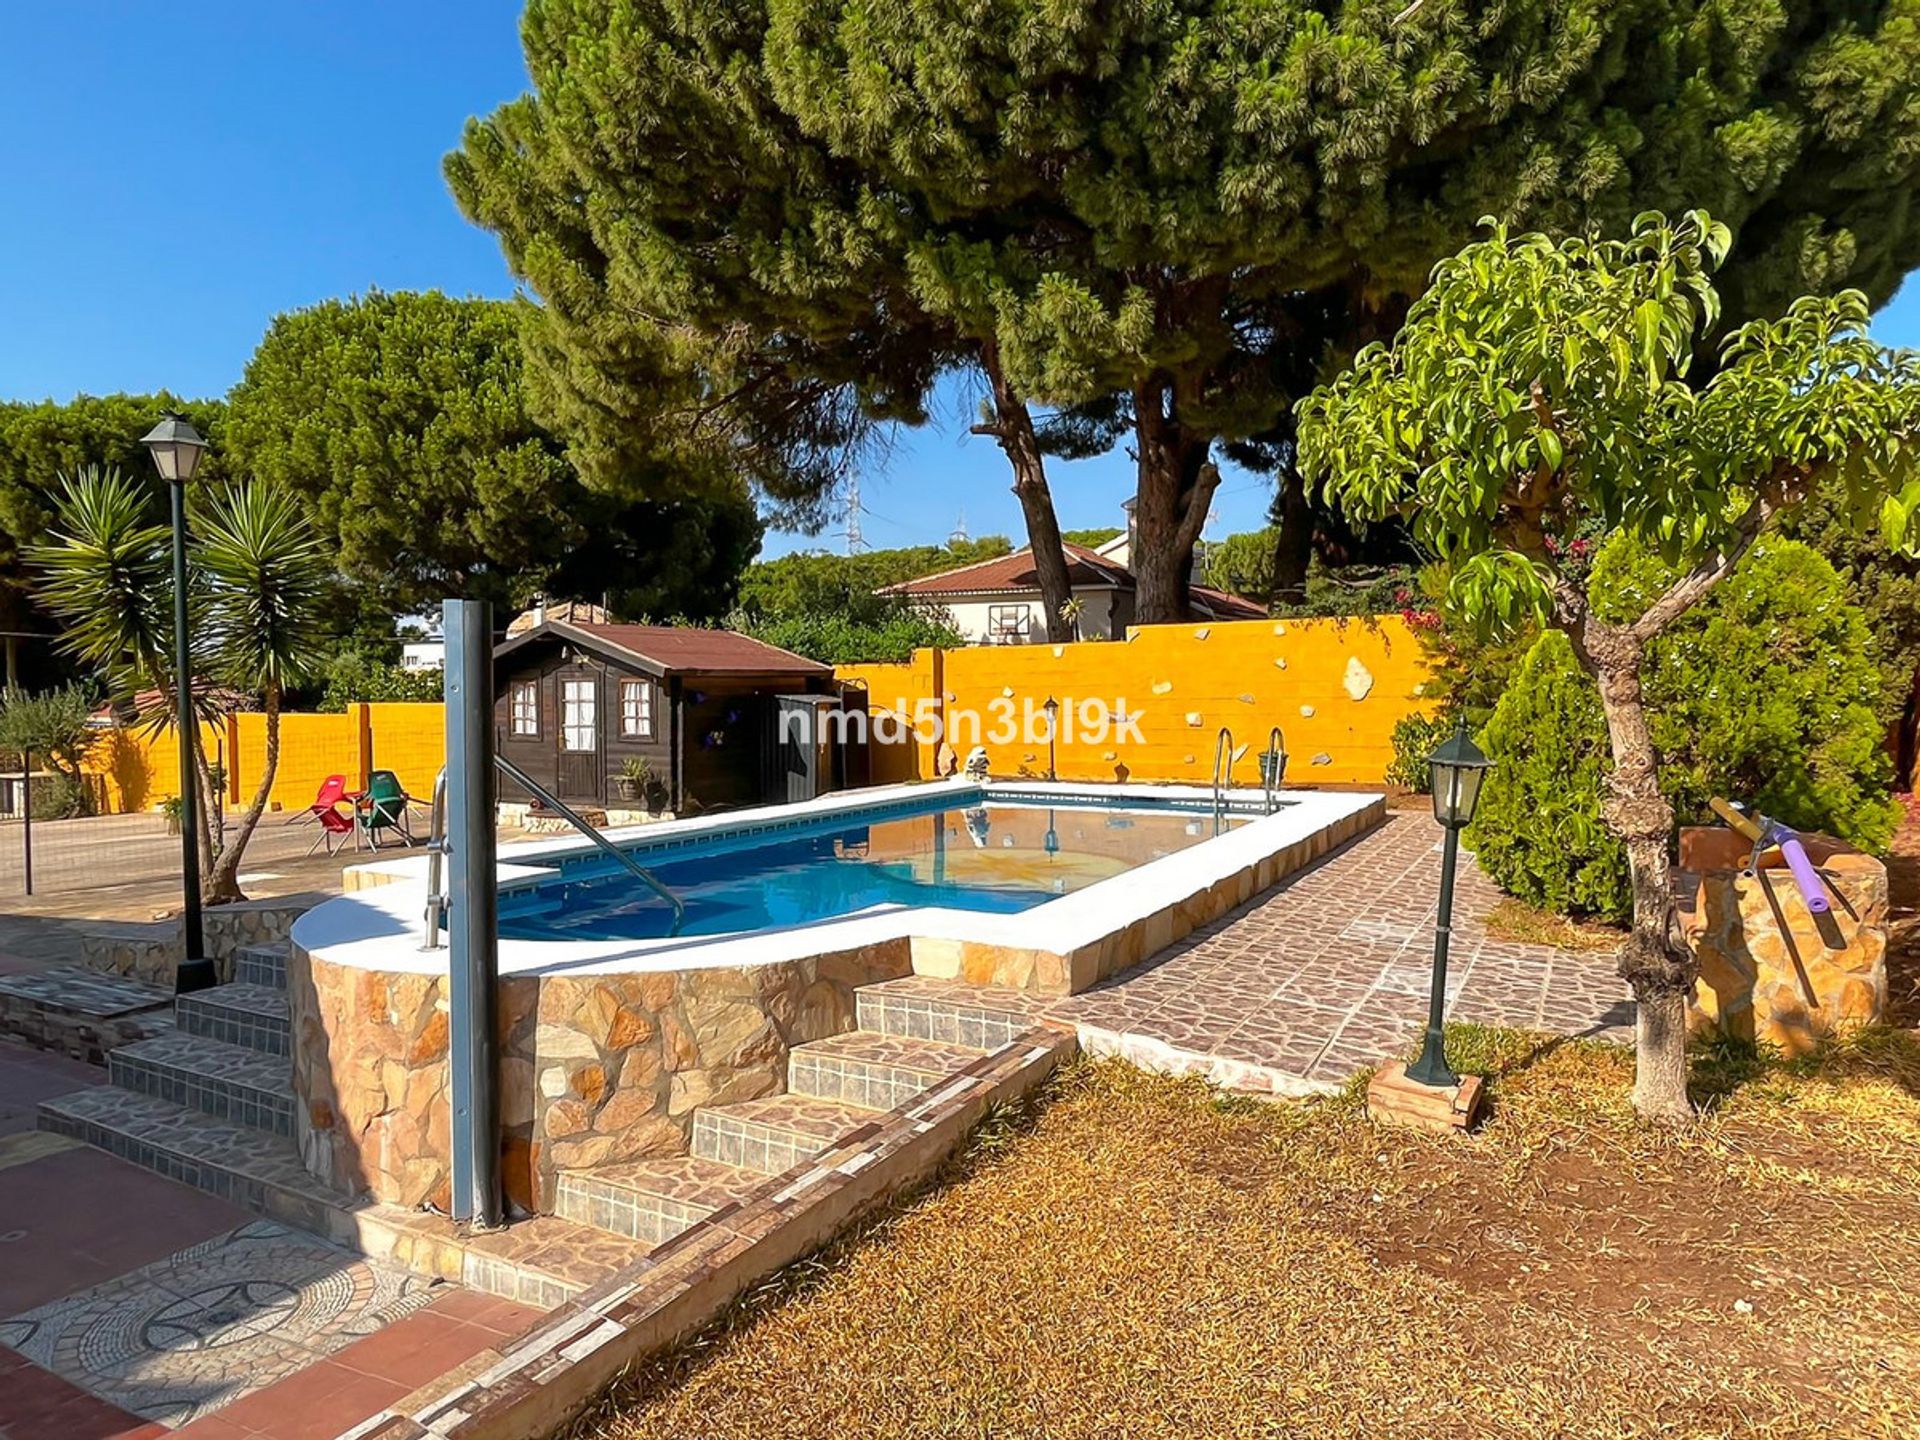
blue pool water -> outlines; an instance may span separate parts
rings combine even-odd
[[[1132,802],[1123,810],[1110,803],[953,805],[943,796],[919,808],[895,806],[856,825],[844,816],[667,846],[642,843],[629,848],[687,907],[682,935],[704,936],[791,926],[838,917],[879,905],[934,906],[1012,914],[1200,842],[1250,817]],[[611,858],[591,853],[558,863],[552,878],[499,896],[499,927],[502,937],[530,939],[646,939],[667,936],[672,921],[669,907]]]

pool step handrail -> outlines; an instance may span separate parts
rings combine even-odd
[[[1231,784],[1231,772],[1233,760],[1233,739],[1229,728],[1223,725],[1218,733],[1213,773],[1213,807],[1216,821],[1224,814],[1226,806],[1225,791]]]
[[[1275,724],[1270,731],[1267,750],[1263,758],[1262,773],[1266,814],[1274,814],[1280,806],[1276,796],[1282,787],[1287,759],[1282,728]]]
[[[674,916],[668,935],[677,937],[685,922],[685,906],[681,898],[626,852],[610,842],[570,807],[546,790],[517,766],[500,756],[494,757],[500,771],[562,817],[591,842],[607,853],[670,905]],[[445,849],[445,806],[446,772],[443,766],[435,779],[428,842],[428,873],[423,950],[439,949],[447,897],[441,890],[442,866]]]
[[[640,880],[672,908],[674,918],[668,933],[670,937],[680,933],[685,921],[685,906],[681,898],[629,854],[609,841],[570,807],[548,791],[511,761],[496,755],[496,764],[502,773],[540,800],[542,804],[556,812],[584,836]]]
[[[421,949],[429,951],[439,948],[448,896],[442,891],[443,859],[446,847],[445,842],[447,773],[444,764],[437,772],[432,792],[427,846],[428,856],[427,894],[425,908],[425,932]]]

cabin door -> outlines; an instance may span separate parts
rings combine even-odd
[[[599,714],[600,677],[590,671],[562,671],[557,676],[559,711],[556,793],[561,800],[603,802],[602,720]]]

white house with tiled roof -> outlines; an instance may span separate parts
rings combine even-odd
[[[969,644],[1026,644],[1047,640],[1045,609],[1030,546],[1011,554],[885,587],[880,593],[897,595],[944,610]],[[1122,561],[1088,547],[1063,541],[1072,598],[1078,602],[1075,624],[1076,638],[1090,640],[1123,639],[1134,615],[1135,579]],[[1194,616],[1210,619],[1263,619],[1265,608],[1221,591],[1194,584],[1188,596]]]

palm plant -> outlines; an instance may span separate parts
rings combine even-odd
[[[266,804],[278,762],[280,704],[286,688],[311,673],[319,660],[319,635],[313,618],[330,568],[326,553],[290,495],[253,484],[226,487],[194,507],[189,556],[189,610],[194,669],[200,677],[261,694],[266,715],[266,760],[256,793],[230,840],[210,833],[212,781],[197,731],[181,739],[190,747],[204,802],[198,808],[209,861],[202,898],[210,904],[242,899],[237,880],[240,862]],[[102,669],[118,695],[153,687],[168,701],[153,723],[165,726],[175,686],[172,661],[172,593],[167,528],[149,522],[148,500],[136,483],[117,470],[88,467],[60,481],[51,538],[28,553],[44,574],[38,589],[46,606],[67,623],[63,648]]]
[[[321,636],[317,617],[330,571],[328,555],[290,492],[250,484],[227,486],[205,505],[192,528],[198,544],[189,556],[206,582],[208,662],[210,677],[261,694],[266,728],[264,765],[253,796],[235,831],[210,867],[205,898],[209,904],[242,899],[237,880],[241,858],[268,802],[278,764],[281,702],[287,688],[313,675],[321,658]]]

